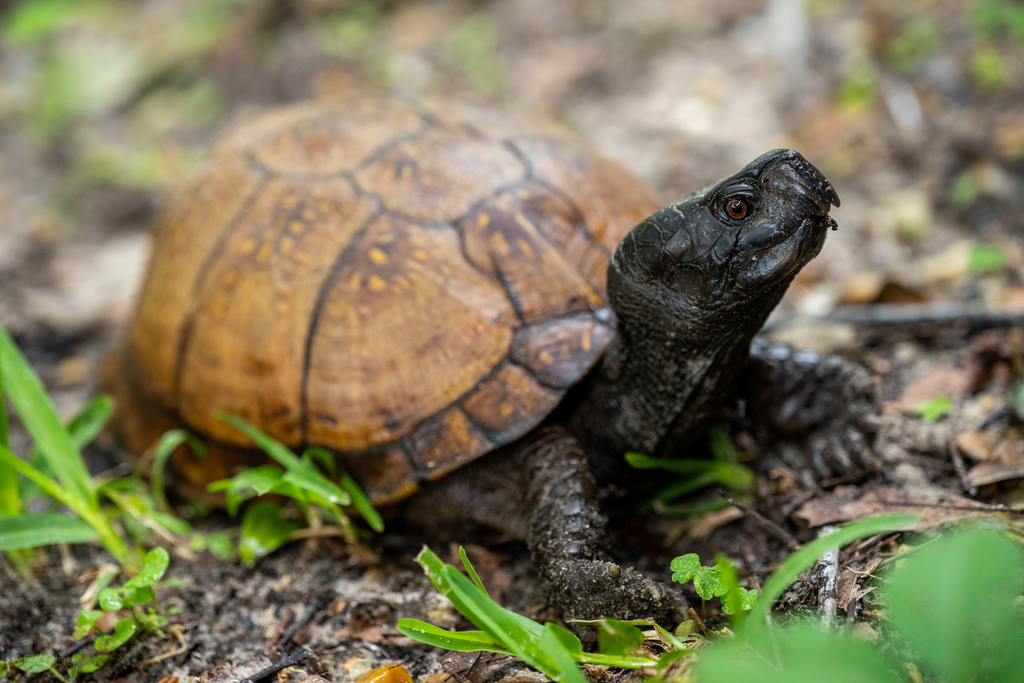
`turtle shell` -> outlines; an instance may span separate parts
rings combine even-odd
[[[201,171],[174,194],[156,222],[153,254],[124,356],[125,376],[131,392],[120,421],[127,447],[140,451],[167,427],[184,424],[213,446],[213,457],[203,462],[176,455],[178,469],[195,485],[225,476],[236,463],[253,462],[248,439],[213,414],[219,410],[241,417],[290,447],[317,445],[330,449],[377,503],[401,499],[418,486],[519,437],[540,423],[598,359],[613,334],[604,300],[608,257],[628,229],[658,208],[648,191],[621,167],[588,152],[557,129],[483,111],[366,98],[286,107],[240,127],[215,149]]]

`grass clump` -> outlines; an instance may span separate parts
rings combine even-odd
[[[130,564],[137,560],[133,549],[100,506],[100,495],[103,485],[93,481],[82,458],[80,449],[94,438],[113,410],[112,402],[106,396],[95,399],[67,424],[63,424],[37,376],[6,332],[0,327],[0,395],[8,400],[35,444],[35,448],[24,460],[10,450],[5,411],[0,409],[0,502],[0,549],[14,553],[11,560],[24,572],[30,555],[20,551],[57,543],[76,543],[98,540],[120,564]],[[29,513],[25,502],[38,493],[57,501],[75,514],[74,518],[55,512]]]
[[[209,491],[225,493],[229,512],[233,517],[243,502],[265,495],[278,495],[292,500],[299,507],[308,527],[321,533],[326,531],[323,520],[334,526],[350,543],[358,540],[359,534],[343,507],[354,507],[375,532],[383,531],[383,520],[365,494],[351,476],[336,467],[334,459],[325,448],[309,447],[299,456],[281,443],[240,418],[221,412],[218,417],[243,433],[280,466],[268,465],[246,469],[232,478],[210,483]],[[302,525],[284,518],[280,505],[274,502],[262,501],[248,507],[243,515],[239,552],[243,561],[251,565],[258,558],[271,552],[293,538]]]
[[[597,621],[599,653],[584,652],[575,636],[555,624],[540,624],[504,609],[491,601],[463,551],[459,551],[467,576],[426,549],[417,557],[431,581],[479,631],[450,632],[414,619],[402,619],[397,627],[403,634],[425,643],[452,650],[501,652],[515,655],[557,681],[582,682],[581,664],[641,669],[656,680],[724,683],[740,680],[797,683],[826,680],[871,683],[909,682],[906,671],[925,671],[939,680],[955,683],[983,680],[999,683],[1024,680],[1024,656],[1012,645],[1024,635],[1024,613],[1017,607],[1024,582],[1024,558],[1019,537],[1008,529],[984,522],[955,528],[934,537],[896,559],[881,585],[883,616],[875,627],[889,647],[865,640],[858,629],[826,627],[819,620],[788,616],[769,618],[770,607],[825,551],[864,538],[898,530],[915,521],[912,515],[894,515],[858,521],[804,546],[785,560],[758,595],[740,588],[732,566],[720,559],[714,568],[701,566],[695,555],[683,556],[672,563],[676,581],[693,581],[703,597],[725,596],[723,603],[733,614],[731,629],[704,639],[695,658],[695,638],[674,634],[651,622]],[[978,633],[964,633],[965,624],[976,625]]]

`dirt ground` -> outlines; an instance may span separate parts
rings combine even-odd
[[[769,148],[797,148],[829,177],[843,202],[823,251],[801,274],[768,326],[778,340],[860,361],[879,377],[886,408],[875,452],[887,463],[881,474],[810,491],[777,472],[761,474],[772,490],[754,505],[802,540],[822,525],[909,506],[930,525],[956,518],[980,503],[1020,504],[1024,459],[1020,415],[998,414],[1013,378],[1020,378],[1024,316],[1024,16],[1013,0],[630,0],[460,0],[365,2],[342,0],[0,0],[0,321],[39,371],[63,413],[70,414],[95,392],[98,367],[127,325],[147,255],[149,226],[168,189],[189,172],[221,129],[278,103],[376,88],[414,97],[454,98],[554,118],[633,171],[667,201],[728,174]],[[285,661],[334,681],[349,681],[377,663],[402,661],[416,679],[460,668],[471,681],[516,674],[507,668],[468,667],[399,636],[393,625],[407,615],[452,627],[457,617],[428,587],[411,559],[423,541],[396,529],[372,541],[372,552],[356,556],[332,538],[294,543],[248,570],[203,554],[175,558],[169,575],[186,580],[187,588],[162,591],[161,604],[182,608],[167,639],[145,641],[119,664],[94,674],[97,680],[240,680]],[[93,547],[44,552],[34,582],[20,579],[0,558],[0,659],[44,652],[70,657],[75,614],[92,570],[109,559]],[[727,552],[745,578],[760,580],[786,554],[786,541],[740,509],[694,519],[656,517],[619,524],[623,560],[664,575],[668,557],[692,550]],[[543,601],[522,545],[493,538],[468,540],[485,582],[505,605],[544,618]],[[951,417],[931,424],[912,414],[916,407],[943,394],[954,399]],[[891,546],[884,542],[847,551],[844,568],[864,568]],[[200,524],[213,528],[231,523],[216,515]]]

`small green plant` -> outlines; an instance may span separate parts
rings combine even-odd
[[[950,413],[952,409],[952,402],[950,397],[946,395],[941,395],[933,399],[921,403],[915,408],[915,412],[926,422],[931,423],[935,423]]]
[[[879,77],[878,71],[870,61],[865,59],[861,59],[852,62],[845,68],[845,72],[837,94],[837,103],[843,111],[853,116],[863,115],[870,110],[876,100]]]
[[[159,610],[154,587],[163,576],[169,564],[169,555],[165,549],[157,547],[149,551],[138,574],[126,582],[119,588],[104,588],[97,596],[101,610],[87,610],[80,612],[76,623],[75,638],[81,638],[96,630],[95,622],[107,613],[116,613],[127,609],[128,615],[116,621],[112,633],[99,636],[93,646],[101,653],[108,653],[122,646],[135,636],[141,637],[149,633],[163,634],[161,630],[167,623],[167,617]]]
[[[639,469],[659,469],[680,476],[653,495],[643,509],[656,511],[665,514],[694,514],[691,506],[672,504],[675,500],[706,487],[716,485],[740,492],[751,491],[755,481],[753,472],[739,462],[739,456],[722,429],[714,428],[709,432],[709,447],[712,458],[684,459],[672,459],[656,458],[633,452],[626,453],[625,459],[630,466]],[[726,501],[720,499],[713,504],[721,507],[727,505]]]
[[[70,657],[70,665],[66,674],[62,676],[56,668],[57,658],[50,654],[42,654],[23,657],[10,661],[0,661],[0,676],[8,675],[17,671],[31,675],[39,674],[48,671],[57,679],[63,681],[76,681],[79,675],[85,673],[93,673],[99,669],[106,663],[108,656],[104,654],[92,656],[83,652],[79,652]]]
[[[1024,655],[1018,646],[1024,631],[1024,616],[1019,607],[1021,589],[1024,584],[1024,557],[1018,532],[985,520],[949,530],[902,555],[894,564],[882,584],[883,621],[878,626],[890,647],[883,648],[858,637],[854,631],[827,629],[806,619],[788,619],[771,628],[764,621],[751,619],[730,638],[717,640],[693,667],[700,683],[722,683],[749,679],[772,683],[807,683],[824,680],[856,683],[895,683],[908,680],[904,673],[911,663],[924,675],[914,680],[940,680],[950,683],[1013,683],[1024,679]]]
[[[976,175],[972,170],[964,170],[957,174],[953,179],[950,185],[948,195],[950,203],[959,211],[966,211],[971,208],[978,199],[980,192]]]
[[[50,653],[19,658],[8,662],[0,661],[0,677],[18,670],[29,675],[49,671],[60,681],[75,681],[80,674],[96,672],[108,661],[109,653],[123,646],[134,638],[141,638],[149,634],[164,635],[162,630],[168,619],[158,605],[154,588],[163,576],[169,564],[169,555],[165,549],[157,547],[147,553],[138,574],[124,583],[120,588],[105,588],[98,592],[97,600],[102,609],[84,610],[79,613],[74,634],[75,638],[83,638],[99,630],[95,622],[109,613],[128,613],[115,622],[111,633],[99,635],[93,643],[96,654],[80,651],[71,657],[65,676],[56,669],[57,659]]]
[[[330,453],[321,447],[310,447],[299,457],[284,445],[243,420],[221,412],[217,417],[241,431],[282,467],[267,465],[247,469],[232,478],[211,483],[208,488],[212,491],[225,493],[230,514],[234,516],[243,502],[262,495],[274,494],[293,499],[311,528],[322,527],[321,517],[338,526],[349,541],[355,541],[359,535],[343,507],[351,504],[373,530],[379,532],[383,530],[383,521],[365,494],[348,474],[337,469]],[[243,561],[250,564],[258,558],[271,552],[289,540],[300,525],[284,518],[278,505],[268,502],[262,502],[247,508],[243,516],[239,552]],[[317,467],[317,463],[338,480],[337,485]]]
[[[1014,0],[975,0],[974,4],[973,19],[977,31],[984,36],[991,37],[1004,30],[1010,34],[1018,43],[1024,44],[1024,6]]]
[[[80,452],[102,429],[113,411],[113,401],[105,395],[94,398],[66,424],[62,423],[40,380],[11,339],[0,328],[0,396],[6,397],[36,445],[24,460],[10,450],[7,434],[6,412],[0,405],[0,550],[5,550],[21,573],[28,575],[31,549],[59,543],[80,543],[99,540],[119,563],[131,569],[139,564],[139,552],[129,541],[145,542],[155,534],[168,543],[177,543],[191,531],[187,522],[171,514],[162,490],[163,468],[171,450],[184,439],[200,447],[183,432],[170,431],[155,449],[152,492],[139,474],[112,479],[91,478]],[[64,505],[73,515],[65,514],[56,503]],[[41,511],[28,512],[31,501]]]
[[[907,71],[913,69],[926,57],[934,52],[941,45],[941,38],[936,28],[932,22],[923,18],[914,18],[907,21],[902,27],[899,34],[885,46],[885,58],[896,69],[900,71]]]
[[[1024,421],[1024,378],[1018,377],[1011,382],[1007,392],[1006,400],[1007,408],[1011,415],[1019,421]]]
[[[968,254],[968,268],[970,272],[975,273],[1000,272],[1006,265],[1007,259],[1004,251],[1000,246],[981,243],[971,243]]]
[[[691,553],[673,559],[670,566],[673,573],[672,580],[682,584],[692,581],[697,594],[705,601],[717,597],[722,598],[723,613],[731,615],[752,609],[757,598],[757,591],[741,588],[732,563],[722,556],[717,557],[715,566],[702,566],[697,554]]]
[[[444,563],[426,547],[416,559],[436,588],[470,621],[481,630],[474,631],[450,632],[416,619],[401,619],[397,627],[404,635],[424,643],[456,651],[488,651],[515,655],[555,680],[570,683],[585,683],[585,679],[579,670],[578,663],[594,664],[621,668],[636,669],[655,665],[655,660],[650,656],[633,653],[634,645],[643,642],[643,635],[633,623],[608,620],[601,630],[607,650],[600,653],[584,653],[579,638],[565,629],[553,623],[541,624],[497,605],[489,596],[463,550],[458,551],[468,577],[455,567]],[[684,647],[674,636],[656,626],[663,636]]]
[[[454,607],[480,630],[451,632],[415,619],[400,619],[398,628],[404,635],[430,645],[456,651],[488,651],[515,655],[558,682],[584,683],[578,665],[597,665],[654,671],[656,680],[670,680],[673,665],[693,651],[684,640],[650,621],[625,622],[608,619],[588,623],[598,626],[599,653],[583,653],[579,638],[555,624],[541,624],[503,608],[491,600],[464,551],[460,549],[460,558],[468,577],[453,566],[445,564],[426,547],[416,558],[436,588],[451,601]],[[752,613],[743,624],[753,636],[770,633],[767,618],[770,607],[783,591],[830,548],[847,544],[858,539],[900,529],[917,519],[909,515],[892,515],[853,523],[824,538],[811,542],[789,557],[766,584],[760,596],[750,605],[751,594],[730,589],[739,584],[729,563],[721,562],[712,570],[726,587],[725,594],[736,619],[748,608]],[[663,653],[658,657],[647,649],[638,653],[638,647],[647,641],[656,642]],[[701,683],[742,680],[738,677],[723,678],[700,678]],[[689,574],[694,561],[686,559],[679,576]],[[709,575],[698,563],[691,578]],[[711,649],[725,649],[729,640]],[[751,673],[750,680],[767,680]],[[638,629],[639,624],[648,627],[647,634]],[[712,662],[715,667],[722,658],[717,656]],[[859,680],[839,677],[827,680]],[[711,668],[712,675],[718,675],[717,669]]]
[[[1010,67],[1001,52],[992,46],[983,45],[976,48],[971,55],[970,66],[970,72],[976,82],[983,87],[994,90],[1002,88],[1008,84],[1010,76]]]
[[[15,551],[63,542],[74,543],[98,539],[121,564],[134,560],[132,548],[114,527],[100,505],[100,486],[93,482],[79,450],[94,437],[111,412],[113,404],[105,397],[97,398],[67,425],[63,424],[37,376],[6,332],[0,327],[0,396],[7,397],[35,444],[35,450],[25,461],[10,450],[6,425],[6,414],[0,405],[0,413],[5,416],[0,428],[0,519],[0,550]],[[33,488],[70,509],[77,517],[70,517],[56,512],[28,513],[25,503]],[[24,488],[17,477],[20,473],[26,482]]]

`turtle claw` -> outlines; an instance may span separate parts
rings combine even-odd
[[[769,444],[768,455],[776,454],[791,469],[809,474],[813,481],[822,482],[837,478],[844,479],[880,469],[880,464],[871,446],[878,431],[880,409],[873,380],[865,368],[842,358],[795,351],[788,346],[758,341],[752,346],[746,393],[760,443]]]
[[[659,623],[674,624],[681,620],[687,609],[687,602],[678,592],[630,568],[623,568],[613,562],[597,560],[554,560],[541,569],[548,592],[549,602],[568,620],[588,620],[610,617],[627,620],[652,618]]]

